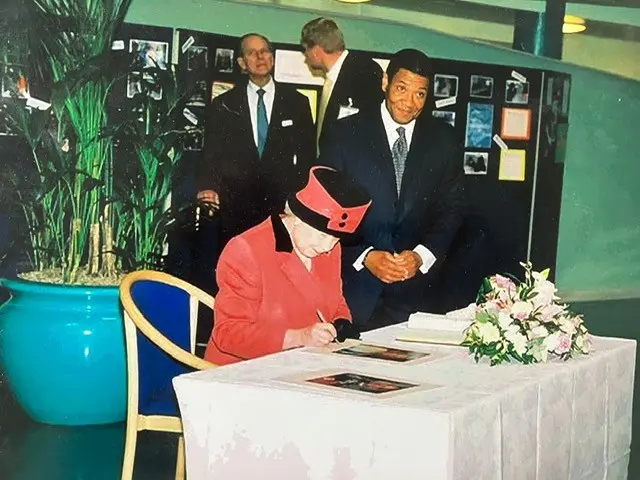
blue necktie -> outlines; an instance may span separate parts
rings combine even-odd
[[[268,122],[265,104],[264,103],[264,98],[265,90],[261,88],[257,91],[258,96],[257,109],[257,135],[258,139],[257,146],[259,155],[261,158],[266,142],[268,127]]]

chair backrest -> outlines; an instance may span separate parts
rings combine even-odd
[[[168,389],[172,389],[171,381],[175,376],[208,366],[214,366],[194,356],[198,303],[202,302],[213,308],[213,298],[190,284],[165,273],[150,271],[137,271],[126,276],[120,287],[121,300],[125,311],[125,325],[127,353],[129,400],[137,405],[140,413],[145,413],[145,407],[155,400],[166,395]]]

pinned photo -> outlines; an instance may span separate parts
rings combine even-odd
[[[137,63],[140,68],[154,68],[166,69],[169,61],[169,44],[166,42],[132,39],[130,41],[130,52],[137,53]]]
[[[458,88],[458,77],[456,76],[440,74],[436,74],[434,80],[434,97],[453,97],[457,96]]]
[[[447,123],[452,126],[455,127],[455,123],[456,113],[452,111],[445,111],[436,110],[432,111],[432,113],[433,118],[434,117],[443,119]]]
[[[215,66],[216,71],[223,73],[232,73],[234,66],[234,49],[216,48],[215,62],[214,66]]]
[[[211,102],[218,96],[234,88],[234,83],[222,82],[214,81],[212,85],[211,94]]]
[[[205,70],[208,66],[208,48],[204,46],[190,46],[186,52],[187,58],[187,69],[191,71],[192,70]]]
[[[480,98],[491,99],[493,95],[494,80],[492,77],[477,75],[472,75],[470,85],[470,96],[473,97]]]
[[[200,106],[204,107],[206,105],[207,91],[207,84],[205,80],[199,80],[195,84],[190,97],[186,104],[190,106]]]
[[[204,144],[204,132],[203,128],[195,127],[188,124],[185,128],[186,133],[184,137],[184,149],[187,151],[202,151]]]
[[[529,82],[521,82],[517,80],[506,80],[505,102],[515,104],[527,104],[529,95]]]
[[[480,148],[491,148],[493,125],[493,105],[488,104],[470,103],[468,106],[466,131],[465,140],[465,147]]]
[[[162,97],[162,87],[158,84],[154,75],[144,72],[141,76],[141,72],[131,72],[127,78],[127,97],[132,98],[139,94],[145,93],[155,100],[160,100]]]
[[[464,161],[463,165],[464,169],[464,173],[467,175],[486,175],[488,170],[488,166],[489,152],[464,152]]]

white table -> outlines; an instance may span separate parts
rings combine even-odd
[[[594,353],[568,361],[534,366],[475,364],[464,348],[394,342],[400,324],[364,334],[365,341],[447,355],[426,363],[406,365],[300,350],[285,352],[208,371],[196,372],[173,379],[183,418],[188,480],[221,479],[368,479],[502,479],[506,480],[603,479],[624,479],[627,475],[631,437],[632,402],[636,341],[594,337]],[[338,368],[369,374],[404,379],[409,382],[434,384],[442,387],[384,398],[369,398],[359,394],[290,383],[276,379],[296,374]]]

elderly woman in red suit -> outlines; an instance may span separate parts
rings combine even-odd
[[[333,341],[337,334],[335,325],[350,325],[351,315],[342,293],[340,239],[354,233],[371,203],[370,198],[359,186],[336,170],[326,167],[313,167],[310,172],[308,183],[302,190],[290,196],[283,215],[273,215],[265,221],[231,240],[220,255],[217,271],[219,290],[215,303],[215,324],[204,358],[220,366],[301,346],[323,346]]]

